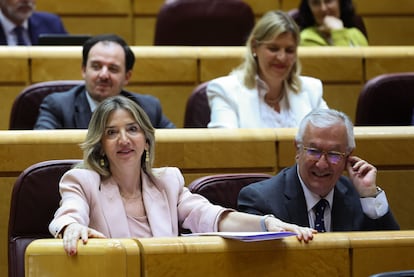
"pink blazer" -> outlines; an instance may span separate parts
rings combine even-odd
[[[126,238],[131,237],[126,214],[118,187],[112,178],[101,181],[100,175],[93,171],[85,169],[70,169],[62,178],[59,185],[62,198],[59,208],[49,226],[49,230],[53,236],[57,237],[62,229],[70,223],[77,222],[95,229],[101,232],[109,238]],[[207,232],[218,231],[218,219],[225,208],[212,204],[205,198],[197,194],[192,194],[184,185],[184,179],[178,168],[169,167],[153,169],[156,182],[152,182],[146,174],[142,171],[142,182],[143,200],[151,230],[154,237],[179,236],[179,225],[194,232]]]

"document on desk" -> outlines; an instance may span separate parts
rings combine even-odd
[[[207,232],[205,233],[196,233],[182,234],[182,236],[219,236],[224,238],[238,240],[246,242],[250,242],[259,241],[279,239],[291,236],[295,236],[297,234],[293,232]]]

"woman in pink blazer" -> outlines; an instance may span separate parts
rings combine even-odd
[[[86,243],[89,237],[101,238],[106,237],[112,238],[178,236],[180,227],[196,232],[229,231],[276,231],[287,230],[296,232],[298,239],[306,241],[312,239],[315,230],[283,222],[271,216],[257,216],[239,212],[212,204],[202,196],[190,192],[184,185],[184,179],[178,168],[153,168],[155,136],[153,128],[148,117],[142,109],[134,102],[123,96],[117,96],[103,101],[96,109],[90,122],[85,142],[81,146],[84,152],[83,162],[67,172],[60,181],[61,204],[48,228],[55,237],[63,237],[65,251],[70,255],[76,254],[78,239]]]

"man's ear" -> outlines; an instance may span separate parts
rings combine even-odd
[[[295,140],[294,140],[293,144],[294,142],[294,146],[296,150],[297,151],[298,151],[300,147],[299,143]]]
[[[81,74],[83,78],[84,79],[85,79],[86,71],[86,66],[82,66],[81,69]]]
[[[296,161],[299,157],[299,152],[300,148],[299,150],[300,147],[297,141],[295,139],[294,142],[294,146],[296,150],[295,160],[296,158]]]
[[[124,86],[126,86],[129,82],[130,79],[132,75],[132,70],[128,70],[130,71],[127,71],[125,75]]]

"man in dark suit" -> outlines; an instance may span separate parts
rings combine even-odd
[[[37,120],[34,129],[83,129],[87,128],[93,111],[100,102],[106,98],[120,94],[131,99],[141,106],[147,114],[155,128],[174,128],[175,126],[163,113],[159,100],[153,96],[133,93],[124,90],[123,87],[127,85],[131,77],[133,66],[135,62],[135,57],[133,52],[123,39],[116,35],[108,34],[93,37],[86,41],[83,46],[82,59],[82,75],[85,81],[85,84],[73,88],[66,92],[53,93],[47,96],[42,102]]]
[[[35,0],[0,0],[0,7],[1,11],[0,16],[0,45],[37,45],[39,36],[41,34],[65,34],[67,33],[61,20],[57,15],[44,12],[35,12]]]
[[[352,123],[346,115],[341,112],[329,109],[319,109],[311,112],[302,120],[295,139],[296,153],[296,165],[285,169],[272,178],[244,187],[240,192],[238,199],[238,210],[245,212],[262,215],[271,214],[284,221],[314,228],[321,232],[328,231],[397,230],[399,226],[389,208],[385,193],[376,184],[376,168],[372,165],[358,157],[351,155],[355,147],[355,142]],[[318,202],[323,203],[321,211],[315,210],[314,206],[320,206]],[[343,170],[347,170],[349,177],[342,176]]]

